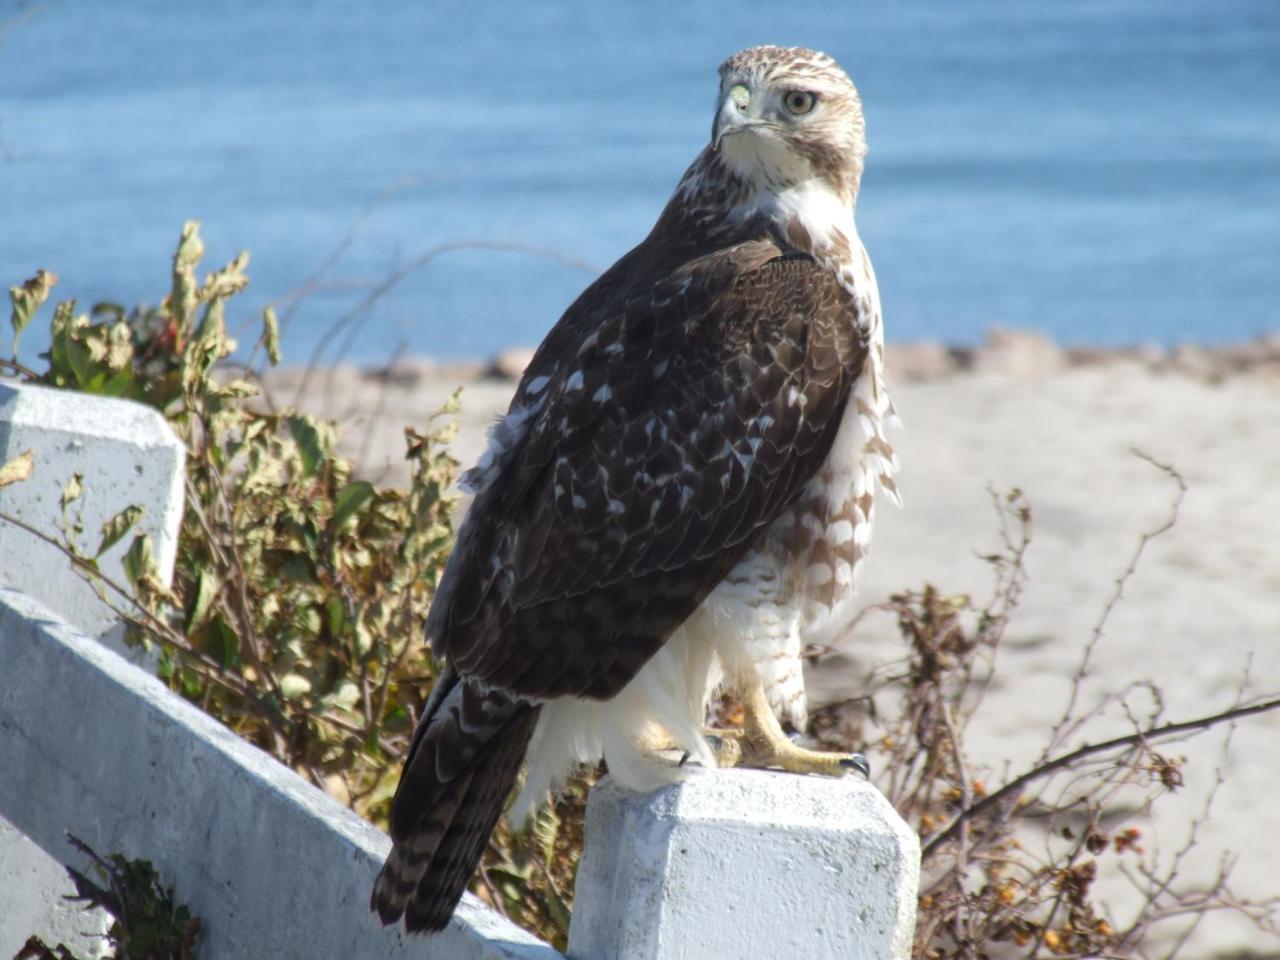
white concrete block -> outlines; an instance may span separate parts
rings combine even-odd
[[[605,779],[593,789],[588,806],[585,853],[577,877],[568,955],[576,960],[696,960],[776,958],[879,960],[910,957],[919,874],[919,840],[876,789],[856,776],[835,779],[750,770],[710,770],[648,795],[633,794]]]
[[[401,929],[382,927],[368,907],[369,892],[391,843],[384,834],[166,688],[158,679],[68,626],[34,600],[0,587],[0,814],[44,850],[65,858],[64,832],[70,830],[101,853],[148,859],[205,926],[196,952],[204,960],[341,957],[345,960],[560,960],[562,955],[467,895],[447,930],[431,937],[407,938]],[[11,878],[0,875],[0,916],[7,901]]]
[[[86,911],[64,899],[75,894],[75,887],[61,864],[49,856],[0,816],[0,958],[13,958],[33,934],[51,947],[64,943],[79,957],[91,960],[105,956],[109,946],[104,937],[112,919],[103,911]],[[65,855],[75,853],[69,845]]]
[[[0,465],[31,449],[35,468],[28,480],[0,489],[0,512],[16,517],[49,536],[61,539],[63,516],[60,500],[66,483],[75,472],[84,478],[84,496],[71,508],[85,526],[80,548],[93,552],[98,547],[102,523],[128,505],[140,504],[145,511],[137,529],[151,536],[159,569],[167,580],[174,564],[183,503],[183,448],[159,413],[140,404],[6,381],[0,383]],[[9,957],[32,932],[51,943],[65,942],[83,956],[100,956],[106,945],[95,937],[105,931],[110,918],[100,911],[90,915],[62,897],[73,889],[61,863],[74,855],[65,842],[46,852],[0,821],[0,887],[11,887],[0,893],[0,957]],[[0,520],[0,581],[43,601],[84,632],[125,653],[118,619],[88,584],[76,574],[61,551]],[[104,574],[124,584],[121,559],[132,541],[131,535],[112,548],[99,562]],[[142,659],[141,651],[127,651],[132,660]]]
[[[63,515],[60,501],[66,482],[77,472],[83,477],[84,495],[71,509],[81,515],[84,529],[80,547],[93,554],[99,546],[101,525],[127,506],[138,504],[145,511],[136,531],[150,534],[161,574],[168,580],[174,563],[183,506],[183,447],[158,411],[137,403],[30,385],[0,382],[0,465],[30,449],[34,456],[34,471],[28,480],[0,489],[0,512],[17,517],[49,536],[60,538]],[[72,570],[64,554],[14,526],[0,521],[0,581],[40,600],[88,635],[101,638],[116,626],[117,618],[89,586]],[[118,582],[127,583],[120,563],[133,538],[127,536],[98,561],[103,574]]]

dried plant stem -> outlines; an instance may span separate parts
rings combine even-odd
[[[209,671],[211,679],[228,690],[251,700],[261,711],[262,716],[273,724],[282,724],[285,719],[277,708],[256,694],[251,684],[238,675],[228,670],[210,656],[190,645],[182,634],[144,608],[125,588],[100,572],[92,562],[60,542],[16,517],[0,512],[0,521],[11,524],[63,553],[75,570],[91,584],[106,588],[128,606],[108,605],[127,620],[146,630],[150,637],[183,652]]]
[[[453,252],[469,250],[483,250],[512,253],[543,258],[595,275],[598,271],[594,266],[551,249],[534,245],[479,239],[465,239],[437,244],[424,250],[390,273],[370,289],[360,302],[347,311],[332,324],[320,338],[313,350],[304,375],[295,395],[295,404],[306,393],[315,372],[319,369],[326,350],[338,334],[368,312],[374,305],[408,277],[442,255]]]
[[[34,381],[39,379],[39,375],[34,371],[20,363],[15,359],[6,359],[0,358],[0,371],[6,370],[23,378]]]
[[[1091,714],[1076,719],[1076,710],[1083,682],[1092,663],[1093,656],[1114,610],[1123,598],[1125,588],[1136,572],[1142,557],[1149,543],[1172,530],[1176,525],[1188,488],[1182,474],[1171,465],[1159,461],[1139,449],[1133,448],[1130,453],[1160,470],[1175,482],[1177,490],[1164,521],[1157,526],[1141,534],[1126,568],[1115,581],[1114,588],[1104,605],[1085,645],[1078,665],[1073,675],[1066,705],[1059,720],[1052,730],[1040,759],[1046,759],[1051,751],[1060,746],[1063,740],[1077,730]]]
[[[1192,720],[1168,723],[1098,743],[1084,746],[1040,764],[1020,775],[1000,789],[977,803],[965,808],[944,828],[929,838],[922,846],[922,860],[934,854],[945,843],[955,838],[964,824],[1010,800],[1015,799],[1027,785],[1091,756],[1123,748],[1138,746],[1145,742],[1184,733],[1207,729],[1223,723],[1280,709],[1280,696]]]

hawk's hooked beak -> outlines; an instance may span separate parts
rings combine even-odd
[[[725,136],[750,130],[758,127],[767,126],[768,122],[757,116],[751,108],[751,94],[749,88],[743,84],[735,84],[729,91],[722,103],[713,123],[712,138],[712,147],[718,149],[721,141]]]

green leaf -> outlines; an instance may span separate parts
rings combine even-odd
[[[243,399],[257,396],[259,391],[256,385],[244,379],[233,379],[221,386],[217,391],[219,396],[231,399]]]
[[[90,310],[90,315],[93,320],[100,322],[122,322],[126,321],[127,312],[121,304],[107,301],[94,303]]]
[[[312,688],[311,682],[305,677],[296,673],[290,673],[282,677],[279,684],[282,694],[291,699],[297,699],[309,693]]]
[[[216,574],[208,568],[201,568],[198,575],[194,601],[186,620],[185,630],[188,634],[192,633],[202,625],[217,594],[220,585]]]
[[[548,883],[543,893],[547,907],[553,921],[560,930],[567,931],[571,923],[571,912],[554,883]]]
[[[295,554],[288,559],[280,568],[280,575],[284,581],[296,584],[314,584],[316,580],[316,572],[312,559],[305,555]]]
[[[302,610],[296,619],[297,624],[310,638],[318,635],[322,627],[322,619],[321,612],[312,606],[308,606]]]
[[[461,410],[461,396],[463,391],[463,387],[457,387],[445,402],[436,412],[431,415],[432,420],[438,417],[455,414]]]
[[[223,617],[215,615],[210,622],[208,628],[204,633],[203,648],[226,668],[234,668],[238,664],[240,645],[239,635],[228,625]]]
[[[154,576],[156,569],[152,544],[148,535],[138,534],[134,539],[125,555],[122,559],[122,563],[126,576],[130,583],[136,590],[140,581],[145,577]]]
[[[51,334],[49,355],[50,367],[47,379],[56,385],[67,386],[68,366],[66,343],[70,337],[74,321],[75,301],[63,301],[56,306],[50,327]]]
[[[325,460],[327,451],[323,442],[319,425],[312,418],[299,414],[295,414],[288,417],[289,430],[297,445],[301,457],[304,474],[310,477],[315,476],[320,466]]]
[[[32,472],[34,467],[33,450],[27,450],[15,458],[0,466],[0,488],[26,480]]]
[[[64,487],[60,501],[61,506],[64,511],[73,502],[81,497],[83,493],[83,478],[81,474],[77,473],[73,473]]]
[[[174,255],[172,275],[173,282],[170,297],[170,304],[180,335],[184,337],[192,328],[197,297],[197,285],[194,269],[204,254],[204,247],[199,235],[200,221],[190,220],[183,224],[178,248]]]
[[[264,311],[262,341],[268,354],[269,360],[272,366],[278,365],[281,359],[279,326],[277,316],[273,307],[267,306]]]
[[[375,493],[375,489],[372,483],[360,480],[348,483],[338,493],[335,499],[335,509],[330,525],[332,530],[339,530],[347,520],[369,503]]]
[[[342,680],[334,691],[328,694],[323,698],[323,702],[329,705],[348,712],[353,711],[360,698],[360,688],[351,680]]]
[[[135,504],[125,508],[105,522],[102,526],[101,531],[102,540],[94,557],[100,557],[108,550],[117,543],[132,529],[141,518],[144,512],[143,507]]]
[[[43,270],[37,270],[36,275],[19,286],[10,287],[9,292],[12,308],[10,321],[14,331],[12,351],[15,358],[17,355],[19,338],[33,316],[47,299],[52,288],[58,281],[56,274]]]
[[[243,251],[224,268],[208,275],[199,293],[199,299],[212,304],[241,292],[248,285],[248,277],[243,273],[250,260],[249,251]]]
[[[331,634],[336,636],[342,633],[346,619],[345,612],[341,598],[337,593],[330,595],[325,605],[329,623],[328,628]]]
[[[90,384],[95,374],[94,362],[89,349],[79,340],[68,337],[65,341],[66,356],[72,377],[76,385],[82,388]]]
[[[108,368],[112,370],[122,370],[131,369],[132,361],[134,352],[132,340],[132,331],[126,322],[121,321],[111,326],[107,334],[106,353],[105,358]]]
[[[488,866],[487,871],[494,880],[503,880],[517,885],[522,888],[531,879],[534,867],[531,861],[521,866],[511,863]]]

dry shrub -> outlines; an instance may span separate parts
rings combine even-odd
[[[830,746],[866,745],[886,796],[921,836],[923,859],[914,955],[920,958],[1174,956],[1206,914],[1224,910],[1241,912],[1274,934],[1280,898],[1257,904],[1233,897],[1226,868],[1204,882],[1180,876],[1200,823],[1193,823],[1189,839],[1162,868],[1135,821],[1165,794],[1181,788],[1183,758],[1158,748],[1158,744],[1280,707],[1278,698],[1243,700],[1244,683],[1235,703],[1215,714],[1181,722],[1166,722],[1158,690],[1146,683],[1128,684],[1089,709],[1080,708],[1081,687],[1105,625],[1149,541],[1173,527],[1185,487],[1174,469],[1155,463],[1178,483],[1179,493],[1163,526],[1144,534],[1082,651],[1064,710],[1036,760],[1023,772],[992,784],[976,774],[980,763],[965,747],[965,735],[998,668],[997,655],[1026,580],[1024,559],[1032,539],[1032,511],[1019,490],[996,499],[1003,549],[987,558],[996,580],[991,599],[979,607],[967,596],[947,596],[933,587],[893,596],[886,605],[863,612],[892,614],[906,645],[906,660],[868,696],[823,708],[815,716],[815,733]],[[1139,892],[1140,904],[1131,922],[1117,923],[1094,883],[1107,858],[1117,863]],[[1133,725],[1133,732],[1098,743],[1071,747],[1085,726],[1113,704],[1124,708]],[[1137,692],[1149,693],[1158,705],[1151,716],[1139,722],[1128,701]],[[1221,774],[1206,800],[1206,812],[1221,781]]]
[[[90,548],[76,509],[83,491],[78,477],[63,492],[65,538],[53,541],[130,624],[130,641],[156,650],[159,674],[174,689],[323,789],[383,828],[410,735],[439,668],[422,638],[425,616],[453,540],[451,485],[457,465],[444,450],[456,427],[445,422],[424,433],[405,430],[412,481],[404,491],[353,478],[353,464],[336,453],[336,425],[266,402],[248,370],[228,363],[236,345],[226,332],[227,304],[246,287],[247,253],[201,280],[196,273],[204,250],[196,222],[185,224],[173,261],[170,292],[157,307],[122,308],[105,303],[77,316],[74,302],[59,303],[53,315],[47,371],[38,372],[4,359],[0,367],[41,383],[148,403],[162,412],[186,447],[185,506],[171,586],[159,578],[151,542],[133,529],[145,508],[132,505],[105,524]],[[548,811],[529,835],[500,831],[491,844],[477,892],[551,941],[565,942],[585,789],[560,801],[570,825]],[[53,274],[43,273],[11,291],[15,336],[32,320],[57,282]],[[101,576],[96,559],[112,545],[130,537],[124,585]],[[257,346],[274,365],[280,359],[275,313],[266,310]],[[0,482],[41,482],[21,460],[0,466]],[[456,410],[457,396],[439,415],[446,418]]]

